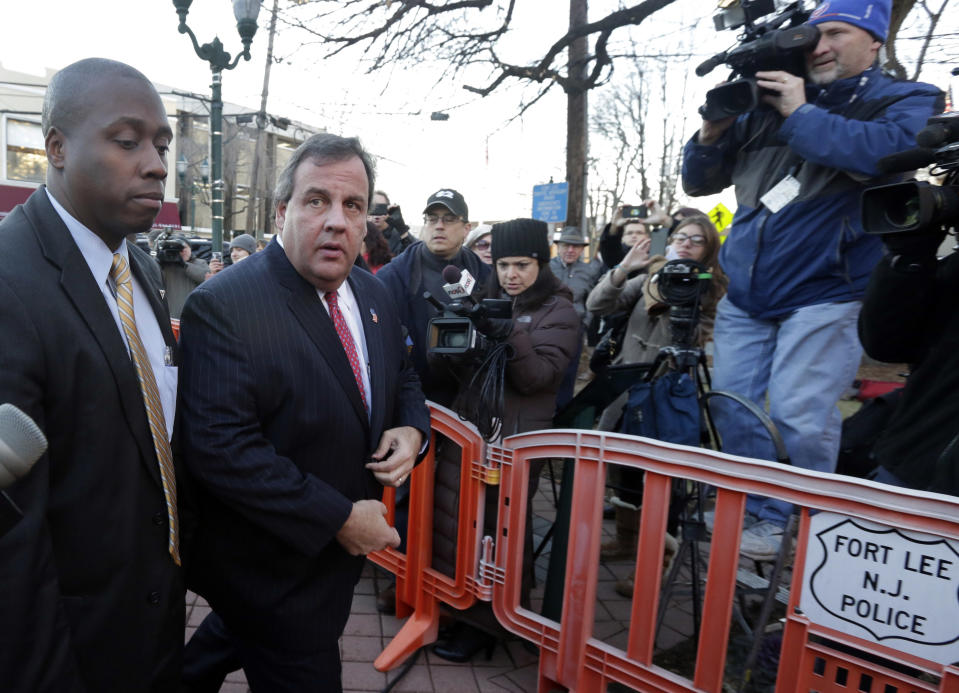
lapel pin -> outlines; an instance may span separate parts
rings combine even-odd
[[[378,322],[378,317],[374,309],[370,307],[370,312],[373,324],[377,324]]]
[[[159,291],[159,295],[161,300],[164,300],[166,291],[164,289],[160,289]]]

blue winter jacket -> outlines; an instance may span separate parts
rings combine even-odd
[[[399,311],[400,322],[407,328],[412,362],[421,380],[422,388],[428,399],[449,406],[457,389],[457,383],[445,373],[435,373],[428,362],[427,355],[428,325],[431,318],[438,316],[438,311],[423,298],[424,287],[422,254],[429,252],[422,241],[416,241],[378,271],[376,278],[386,285],[393,296]],[[447,265],[451,264],[472,274],[478,285],[474,292],[484,285],[490,273],[490,267],[484,264],[475,253],[465,247],[453,258],[440,264]],[[451,300],[440,291],[434,298],[447,305]]]
[[[727,239],[720,253],[720,263],[730,281],[727,297],[738,307],[758,319],[774,318],[808,305],[862,299],[869,275],[881,255],[880,239],[863,233],[859,200],[865,187],[898,181],[900,176],[880,176],[876,165],[882,157],[915,147],[915,136],[930,116],[943,110],[943,93],[932,85],[894,80],[874,66],[860,75],[822,86],[807,84],[807,102],[785,119],[776,111],[764,108],[740,116],[714,145],[699,145],[698,133],[685,145],[682,176],[685,191],[692,196],[714,194],[734,184],[738,207]],[[802,184],[798,196],[774,215],[759,199],[790,173]]]

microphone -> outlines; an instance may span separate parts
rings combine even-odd
[[[728,56],[728,52],[723,52],[709,58],[696,67],[695,70],[696,75],[701,77],[706,75],[718,66],[725,62]]]
[[[475,280],[467,270],[461,270],[454,265],[449,265],[442,271],[442,278],[446,283],[443,288],[447,295],[454,301],[468,301],[470,305],[475,306],[476,304],[471,295],[472,291],[476,284]]]
[[[891,173],[908,171],[912,171],[929,165],[935,161],[935,150],[930,148],[917,148],[889,155],[879,160],[878,164],[878,168],[881,173]]]
[[[43,433],[31,418],[12,404],[2,404],[0,408],[0,489],[7,488],[27,474],[36,462],[46,451],[48,443]],[[8,495],[0,490],[0,537],[6,534],[22,517],[22,512]]]

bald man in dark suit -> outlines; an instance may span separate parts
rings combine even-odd
[[[48,165],[46,183],[0,224],[0,402],[11,402],[32,417],[48,438],[49,449],[30,472],[6,490],[25,515],[0,541],[0,689],[6,693],[122,691],[179,691],[184,619],[184,587],[179,566],[182,528],[176,502],[177,486],[170,472],[176,387],[175,346],[156,262],[124,238],[129,234],[148,231],[162,204],[167,173],[166,156],[173,135],[157,92],[145,76],[123,63],[91,58],[66,67],[52,78],[45,96],[42,121]]]
[[[357,140],[319,134],[301,145],[280,177],[276,192],[278,237],[264,250],[200,286],[188,299],[181,322],[183,427],[188,467],[198,482],[201,518],[191,575],[197,590],[216,611],[201,627],[188,649],[189,672],[215,640],[227,640],[254,691],[341,691],[338,639],[349,615],[352,593],[366,553],[400,543],[396,530],[385,522],[382,487],[402,485],[421,455],[429,432],[429,416],[418,380],[408,360],[392,297],[371,274],[352,265],[360,250],[373,183],[372,163]],[[201,685],[188,679],[192,690],[217,690],[218,681]]]

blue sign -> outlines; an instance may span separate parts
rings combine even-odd
[[[568,198],[568,182],[537,185],[533,187],[532,218],[550,223],[566,222]]]

